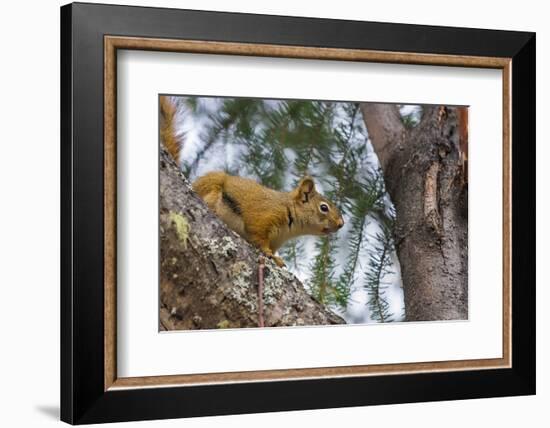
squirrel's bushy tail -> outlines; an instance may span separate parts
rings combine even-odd
[[[216,194],[221,194],[223,191],[225,182],[227,175],[223,172],[211,172],[201,177],[200,177],[193,182],[193,190],[199,194],[203,198],[209,194],[213,192]]]
[[[183,133],[176,131],[178,108],[176,103],[171,97],[165,96],[160,96],[160,132],[161,142],[173,158],[179,165],[181,151],[183,144]]]

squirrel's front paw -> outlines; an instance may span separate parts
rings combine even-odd
[[[280,267],[285,267],[285,265],[284,261],[281,257],[274,255],[273,254],[272,258],[275,263]]]
[[[285,264],[282,258],[273,254],[272,250],[268,247],[261,247],[261,249],[264,253],[265,255],[271,259],[280,267],[284,267],[286,265]]]

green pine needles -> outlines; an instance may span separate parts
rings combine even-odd
[[[376,156],[371,147],[358,103],[318,101],[180,97],[178,101],[185,105],[185,124],[186,142],[182,156],[182,170],[192,179],[214,169],[222,169],[231,174],[254,178],[267,187],[284,191],[291,190],[304,175],[309,174],[315,178],[319,190],[341,209],[347,225],[338,233],[325,237],[300,238],[289,243],[279,251],[289,269],[302,279],[313,297],[344,316],[348,322],[385,322],[403,319],[403,302],[393,239],[394,209],[386,192]],[[399,292],[388,293],[389,286]],[[404,121],[413,121],[409,115]],[[392,314],[392,307],[398,309]]]

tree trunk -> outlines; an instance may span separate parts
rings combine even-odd
[[[383,170],[387,190],[396,208],[395,240],[397,253],[400,262],[404,291],[406,319],[410,321],[425,320],[455,320],[468,318],[468,270],[467,227],[468,223],[467,186],[463,154],[460,149],[458,114],[458,108],[442,107],[425,107],[421,121],[415,128],[408,129],[403,125],[396,106],[371,104],[361,104],[362,111],[372,145],[379,158]]]
[[[160,174],[160,330],[258,327],[258,266],[259,252],[226,226],[219,218],[212,213],[194,192],[175,163],[165,150],[161,148]],[[342,324],[346,322],[309,296],[298,279],[285,269],[278,268],[271,260],[266,260],[264,274],[264,291],[263,295],[265,326],[282,326]]]

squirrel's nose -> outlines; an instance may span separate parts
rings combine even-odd
[[[340,230],[344,225],[344,221],[343,219],[339,219],[337,225],[337,226]]]

